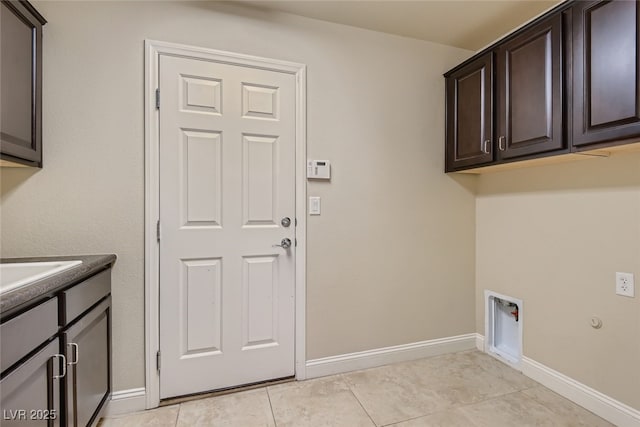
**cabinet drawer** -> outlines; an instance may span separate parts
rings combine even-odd
[[[3,372],[24,357],[41,344],[58,332],[58,303],[57,298],[53,298],[6,322],[0,325],[0,370]]]
[[[67,325],[84,312],[110,293],[110,276],[111,270],[108,269],[61,293],[61,316],[60,320],[62,326]]]

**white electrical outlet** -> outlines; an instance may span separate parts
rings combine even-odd
[[[634,280],[634,275],[631,273],[616,272],[616,294],[623,296],[631,297],[635,297]]]

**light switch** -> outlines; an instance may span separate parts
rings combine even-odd
[[[312,215],[320,215],[321,211],[321,201],[320,197],[314,196],[313,197],[309,197],[309,214]]]

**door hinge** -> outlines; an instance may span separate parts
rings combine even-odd
[[[294,242],[296,248],[297,246],[297,238],[294,238]]]
[[[158,109],[160,108],[160,90],[158,87],[155,92],[155,108]]]
[[[157,369],[159,372],[161,368],[161,354],[159,350],[158,350],[156,355]]]
[[[156,232],[157,236],[157,241],[159,244],[160,240],[160,220],[157,220]]]

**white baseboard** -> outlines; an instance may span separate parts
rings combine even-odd
[[[112,416],[125,414],[142,411],[146,409],[146,392],[144,386],[143,388],[139,388],[117,391],[112,393],[111,401],[108,404],[103,416]]]
[[[640,411],[629,406],[542,364],[530,358],[523,356],[521,365],[522,373],[557,393],[619,427],[640,427]],[[484,351],[485,336],[476,333],[476,344],[479,351]]]
[[[486,351],[485,350],[484,344],[485,340],[484,336],[478,333],[475,334],[475,339],[476,349],[482,352]]]
[[[639,411],[612,398],[569,377],[527,357],[523,357],[522,364],[522,372],[526,375],[559,394],[619,427],[640,427],[640,411]]]
[[[316,359],[306,361],[306,378],[312,378],[326,376],[385,365],[389,364],[461,351],[474,349],[476,344],[476,333],[456,336],[388,347]]]

